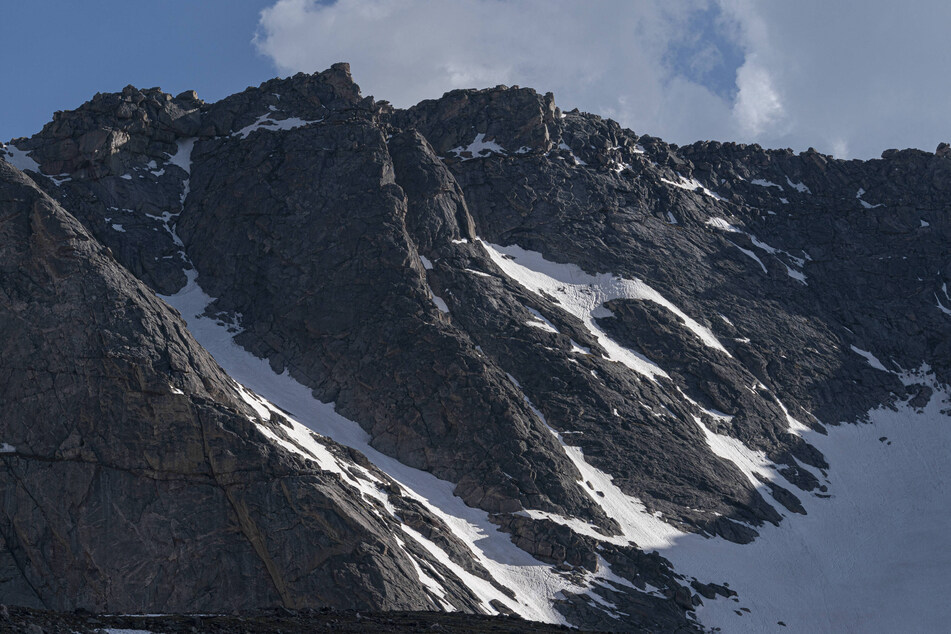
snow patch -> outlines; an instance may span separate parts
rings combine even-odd
[[[749,449],[739,440],[730,436],[718,434],[709,429],[698,416],[691,417],[703,433],[708,446],[715,455],[735,465],[755,487],[762,485],[763,480],[772,481],[775,477],[775,472],[770,468],[773,464],[762,452]],[[709,414],[714,415],[708,410],[704,410]]]
[[[29,152],[21,150],[12,144],[0,144],[0,157],[4,158],[10,165],[22,171],[29,170],[42,174],[39,164],[34,159],[29,156]]]
[[[443,313],[449,314],[449,310],[448,306],[444,300],[440,297],[434,294],[430,288],[430,293],[431,299],[438,309]]]
[[[792,278],[805,285],[808,285],[805,274],[792,268],[789,266],[784,264],[788,276]]]
[[[750,181],[752,185],[757,185],[763,187],[775,187],[782,191],[783,191],[783,187],[773,182],[763,179],[754,179]]]
[[[762,269],[764,273],[768,275],[768,271],[761,259],[752,251],[744,248],[729,240],[727,240],[730,244],[752,259],[759,264]]]
[[[797,183],[792,182],[790,178],[786,175],[786,180],[788,185],[792,188],[796,190],[800,193],[807,193],[811,194],[811,191],[808,186],[807,186],[801,182]]]
[[[886,372],[890,372],[872,353],[858,348],[854,345],[850,345],[850,349],[857,354],[865,358],[870,366],[876,369]]]
[[[722,218],[718,217],[711,217],[705,221],[705,224],[717,229],[729,232],[742,233],[739,229]]]
[[[668,376],[663,370],[647,358],[614,342],[595,322],[596,318],[611,317],[611,312],[602,305],[606,302],[615,299],[639,299],[657,303],[676,315],[704,344],[729,356],[728,352],[709,330],[688,316],[659,293],[639,279],[624,279],[610,273],[590,275],[574,264],[561,264],[548,261],[539,253],[523,249],[515,245],[505,247],[480,241],[493,261],[506,275],[536,295],[554,297],[559,306],[579,319],[596,338],[609,355],[610,360],[617,361],[647,377]]]
[[[679,180],[676,182],[663,178],[659,179],[663,182],[669,185],[692,192],[699,188],[704,194],[719,201],[725,200],[721,196],[704,186],[694,178],[688,179],[681,175],[677,174]]]
[[[527,311],[537,318],[524,323],[529,326],[550,332],[556,334],[560,334],[557,328],[537,310],[529,307],[525,307]]]
[[[864,196],[865,190],[860,187],[856,194],[856,199],[858,199],[862,206],[867,209],[871,209],[884,206],[881,204],[877,204],[873,205],[862,199],[863,194]]]
[[[539,511],[528,511],[532,516],[545,517],[574,529],[578,533],[620,545],[634,544],[646,552],[672,547],[683,533],[648,511],[640,500],[621,491],[613,482],[614,477],[586,463],[582,449],[565,443],[563,435],[550,427],[541,415],[535,410],[541,421],[558,440],[567,456],[582,476],[577,483],[579,488],[611,518],[615,519],[620,525],[622,534],[618,536],[605,536],[592,525],[576,518],[567,518]]]
[[[582,346],[576,342],[572,339],[570,339],[571,351],[569,352],[576,354],[582,354],[587,355],[591,354],[590,348]]]
[[[409,559],[421,583],[431,592],[436,596],[439,603],[444,610],[448,612],[456,611],[452,605],[445,601],[445,590],[431,575],[424,571],[416,559],[411,555],[407,549],[404,541],[398,537],[393,537],[402,550],[409,555]]]
[[[466,146],[460,146],[448,150],[448,153],[464,161],[496,154],[506,155],[506,151],[498,144],[493,141],[485,141],[485,133],[479,133],[471,143]],[[467,153],[471,156],[461,156]]]
[[[798,266],[803,267],[805,263],[804,259],[793,256],[787,252],[775,248],[761,241],[757,237],[738,228],[721,217],[711,217],[704,224],[720,230],[733,233],[741,233],[749,238],[753,245],[771,255],[783,254]],[[780,259],[787,271],[787,275],[803,284],[808,285],[805,274],[791,267]],[[728,240],[728,242],[759,263],[764,272],[768,272],[761,259],[752,252],[739,246]]]
[[[276,131],[294,129],[308,125],[321,122],[323,119],[307,121],[297,117],[290,117],[280,120],[276,120],[271,117],[271,111],[262,115],[253,123],[231,134],[232,137],[238,137],[245,140],[252,132],[259,130]]]
[[[575,155],[569,146],[563,141],[561,141],[558,146],[558,149],[568,151],[573,162],[575,166],[587,166],[587,163]]]
[[[167,161],[168,164],[175,165],[179,167],[190,174],[191,164],[191,155],[196,139],[190,138],[177,141],[177,150],[175,154],[170,156]]]

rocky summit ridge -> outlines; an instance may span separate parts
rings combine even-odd
[[[508,614],[591,629],[693,631],[713,605],[745,606],[724,574],[703,577],[672,563],[665,550],[693,538],[753,545],[765,528],[793,523],[832,495],[835,469],[813,440],[884,408],[924,411],[951,381],[951,156],[889,149],[876,161],[841,161],[822,154],[709,142],[677,147],[589,113],[560,111],[552,96],[517,87],[454,91],[404,110],[362,95],[344,63],[323,72],[273,80],[214,103],[131,87],[57,114],[39,133],[0,149],[0,314],[3,421],[0,427],[0,602],[52,610],[221,613],[250,608],[465,611]]]

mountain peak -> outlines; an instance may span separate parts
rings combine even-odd
[[[16,404],[0,439],[0,457],[12,475],[2,480],[0,598],[64,609],[219,612],[248,607],[457,610],[522,617],[595,629],[686,631],[710,627],[760,631],[780,621],[807,631],[824,627],[822,607],[833,603],[859,627],[892,622],[899,609],[948,586],[922,567],[880,593],[881,561],[923,561],[947,545],[944,492],[943,454],[950,442],[945,401],[951,381],[951,264],[948,260],[951,164],[935,153],[887,151],[880,160],[854,161],[734,143],[704,142],[678,147],[593,114],[558,109],[551,95],[520,87],[457,90],[402,110],[362,95],[344,63],[324,71],[271,80],[214,103],[148,88],[101,95],[1,151],[0,204],[7,246],[0,250],[0,323],[5,329],[3,401]],[[876,537],[844,547],[840,537],[874,520]],[[922,540],[907,540],[907,516],[921,520]],[[921,612],[939,620],[951,615],[933,601]],[[863,592],[839,583],[845,569]]]

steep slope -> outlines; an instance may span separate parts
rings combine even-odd
[[[320,73],[269,82],[210,105],[188,92],[174,98],[155,89],[100,96],[7,148],[7,160],[24,169],[132,273],[181,311],[190,331],[231,375],[278,406],[298,446],[274,435],[246,438],[248,449],[294,465],[261,477],[276,482],[302,468],[284,452],[318,454],[306,427],[362,453],[335,453],[370,479],[404,494],[379,497],[359,487],[334,489],[343,517],[359,517],[380,574],[338,581],[340,595],[321,594],[318,576],[361,559],[352,550],[337,562],[315,563],[295,601],[342,606],[371,586],[366,606],[503,611],[590,627],[669,629],[692,627],[696,613],[705,624],[762,629],[785,617],[795,629],[837,628],[851,621],[815,622],[795,605],[816,605],[816,596],[793,593],[767,561],[794,561],[790,551],[825,560],[810,577],[854,620],[858,612],[829,572],[843,566],[871,579],[877,572],[852,567],[861,550],[838,559],[816,542],[856,516],[856,475],[845,438],[854,438],[856,456],[872,448],[834,426],[860,421],[907,431],[915,451],[884,454],[878,488],[899,492],[898,481],[941,480],[943,470],[914,468],[912,454],[931,465],[945,446],[943,402],[951,372],[951,314],[948,203],[951,163],[947,155],[890,151],[877,161],[837,161],[822,155],[707,142],[679,149],[590,114],[559,111],[551,96],[520,88],[456,91],[403,111],[361,96],[345,64]],[[218,387],[207,399],[260,420],[276,411],[239,389],[199,350],[193,374]],[[249,495],[253,503],[293,516],[300,503],[261,490]],[[911,590],[883,595],[850,593],[882,606],[914,604]],[[402,594],[385,585],[408,569],[415,567]],[[905,523],[892,522],[883,541],[907,531]],[[266,548],[287,557],[290,541]],[[929,534],[928,547],[941,549],[941,535]],[[933,623],[951,616],[931,605]],[[395,526],[407,537],[394,541],[385,532]],[[923,505],[942,506],[924,491]],[[885,493],[882,506],[902,503]],[[768,573],[750,574],[757,560]],[[924,522],[942,518],[919,510]]]
[[[233,382],[192,338],[180,318],[123,268],[81,225],[16,169],[0,162],[2,261],[3,403],[7,406],[3,421],[2,536],[4,601],[62,610],[161,611],[232,611],[250,605],[300,607],[326,605],[364,609],[476,609],[481,601],[419,542],[398,539],[400,513],[438,532],[446,528],[415,500],[401,498],[400,487],[354,451],[307,432]],[[477,576],[488,576],[449,535],[443,548]],[[441,576],[440,592],[431,591],[421,565]]]

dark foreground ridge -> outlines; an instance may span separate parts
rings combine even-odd
[[[101,634],[110,630],[151,632],[155,634],[305,634],[329,632],[360,634],[370,632],[402,632],[406,633],[435,632],[446,634],[534,633],[569,632],[569,628],[525,621],[516,617],[414,612],[361,613],[354,611],[334,611],[329,609],[290,611],[284,608],[231,615],[172,615],[134,616],[96,615],[77,613],[58,613],[3,605],[0,609],[0,631],[27,634]]]
[[[674,536],[693,533],[741,544],[805,511],[804,500],[829,498],[828,461],[801,433],[864,420],[873,407],[927,406],[934,388],[897,374],[925,366],[939,384],[951,382],[951,160],[946,152],[888,151],[874,161],[842,161],[817,153],[705,142],[678,148],[588,113],[560,111],[551,96],[516,87],[454,91],[402,111],[361,94],[344,63],[321,73],[277,79],[214,103],[130,87],[57,115],[40,133],[0,149],[0,406],[0,602],[48,610],[120,613],[219,613],[266,608],[519,614],[594,629],[697,630],[696,610],[708,602],[742,602],[720,577],[695,579],[675,570],[661,552]],[[761,456],[770,477],[712,449],[715,442]]]

